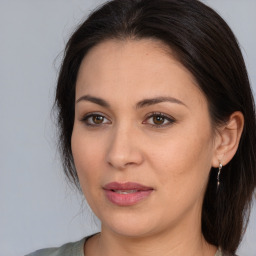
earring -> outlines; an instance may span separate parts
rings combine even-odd
[[[220,174],[222,167],[223,167],[221,163],[219,163],[219,167],[217,177],[217,190],[219,188],[220,182]]]

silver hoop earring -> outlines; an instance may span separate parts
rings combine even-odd
[[[223,167],[221,163],[219,163],[219,167],[217,177],[217,190],[219,188],[220,182],[220,175],[222,167]]]

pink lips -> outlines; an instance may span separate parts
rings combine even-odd
[[[150,195],[153,190],[153,188],[144,186],[140,184],[131,182],[121,183],[116,182],[112,182],[105,185],[104,188],[107,199],[114,204],[115,204],[119,206],[129,206],[137,204],[137,203],[146,198]]]

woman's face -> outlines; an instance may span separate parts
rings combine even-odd
[[[109,40],[98,45],[89,51],[81,64],[77,80],[76,89],[75,118],[72,139],[72,150],[75,164],[83,193],[92,209],[102,222],[102,231],[109,231],[122,235],[139,237],[173,229],[179,227],[188,227],[196,225],[200,228],[202,202],[215,151],[214,146],[214,138],[209,115],[206,98],[201,92],[192,76],[171,54],[167,53],[162,44],[153,40],[123,41]]]

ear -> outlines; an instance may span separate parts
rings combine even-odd
[[[242,113],[238,111],[237,111],[233,113],[232,114],[227,122],[223,125],[217,128],[217,132],[215,137],[215,141],[214,154],[212,161],[212,166],[218,168],[220,163],[224,166],[225,165],[232,159],[236,152],[239,145],[239,143],[243,129],[244,125],[244,117]]]

